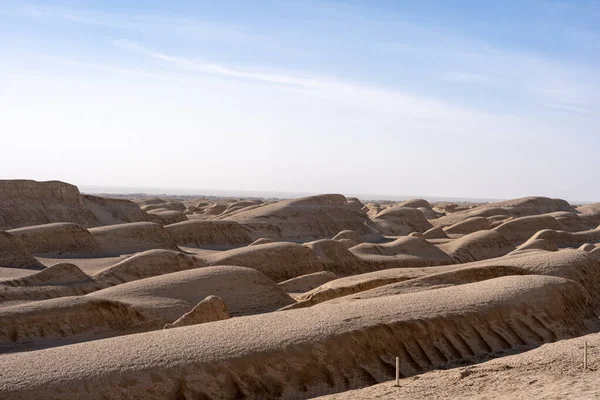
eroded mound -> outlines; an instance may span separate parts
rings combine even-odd
[[[109,224],[144,221],[148,218],[137,205],[127,200],[115,200],[81,195],[77,187],[60,181],[39,182],[31,180],[0,180],[0,230],[5,230],[23,227],[59,222],[71,222],[86,228]]]
[[[303,242],[325,238],[330,238],[339,232],[346,229],[353,230],[364,236],[372,235],[377,233],[366,214],[356,210],[348,203],[343,195],[331,194],[305,197],[299,199],[285,200],[263,206],[246,211],[241,211],[227,217],[226,220],[238,221],[248,226],[255,232],[253,238],[268,237]]]
[[[440,249],[449,255],[454,263],[464,263],[474,261],[484,260],[503,256],[516,249],[502,234],[495,231],[486,230],[482,230],[464,236],[460,238],[444,244],[438,245]]]
[[[358,301],[221,321],[176,329],[132,335],[31,352],[4,355],[0,364],[0,395],[6,399],[45,398],[111,398],[127,396],[160,399],[178,396],[183,398],[228,399],[244,397],[309,397],[389,380],[394,376],[395,357],[400,357],[401,376],[408,376],[447,365],[458,360],[472,360],[479,356],[516,348],[523,349],[545,342],[581,335],[600,328],[596,315],[587,304],[588,295],[579,284],[563,278],[532,276],[502,278],[432,291]]]
[[[321,271],[310,274],[304,275],[294,278],[278,283],[278,286],[288,293],[304,293],[328,282],[339,278],[338,274],[328,271]]]
[[[490,229],[490,224],[487,218],[483,217],[471,217],[445,228],[444,231],[448,234],[467,234],[478,231]]]
[[[384,257],[404,259],[408,261],[412,260],[417,264],[413,266],[420,266],[450,264],[451,260],[449,256],[441,250],[423,238],[412,236],[407,237],[402,237],[392,242],[381,244],[364,243],[356,246],[350,249],[352,253],[364,259],[374,261],[387,259]]]
[[[141,222],[137,223],[121,224],[88,229],[94,239],[98,244],[103,255],[114,255],[129,254],[142,251],[154,249],[162,249],[179,250],[166,233],[163,227],[159,224],[151,222]]]
[[[213,221],[191,220],[165,226],[165,230],[174,243],[181,246],[188,246],[202,248],[207,248],[224,249],[249,245],[252,241],[248,235],[249,230],[242,225],[234,221]]]
[[[494,228],[493,230],[500,233],[513,244],[520,244],[526,241],[537,232],[544,229],[550,229],[559,230],[560,226],[557,220],[553,217],[549,215],[536,215],[534,216],[526,216],[510,220]]]
[[[0,267],[5,267],[29,269],[39,270],[45,267],[35,259],[30,252],[26,249],[18,238],[8,233],[0,231]]]
[[[202,267],[207,265],[197,258],[177,251],[156,249],[138,253],[114,265],[101,270],[94,274],[94,279],[101,284],[110,286],[164,274]]]
[[[187,270],[153,277],[126,283],[91,293],[87,297],[99,298],[128,304],[161,327],[176,320],[183,314],[189,311],[205,298],[210,295],[221,296],[232,316],[262,313],[274,310],[294,302],[289,296],[270,279],[259,271],[249,268],[230,266],[216,266]]]
[[[419,210],[414,208],[398,206],[387,208],[378,213],[373,220],[382,233],[389,235],[407,235],[412,232],[424,232],[432,228],[432,226],[428,221],[423,213]]]
[[[173,323],[165,325],[165,329],[173,328],[204,323],[227,319],[230,317],[225,303],[220,297],[211,295],[206,298],[196,305],[193,309],[186,313],[175,321]]]
[[[98,255],[100,250],[98,245],[89,231],[76,224],[70,223],[53,223],[42,225],[32,226],[15,229],[7,231],[14,236],[18,237],[28,251],[33,254],[41,256],[54,257],[81,257]]]
[[[321,271],[324,269],[322,261],[318,257],[309,247],[294,243],[280,242],[255,245],[221,252],[206,257],[206,261],[211,265],[237,265],[255,269],[263,273],[278,282],[315,272]]]
[[[0,308],[0,344],[5,344],[17,342],[54,339],[59,339],[80,334],[101,334],[105,333],[122,334],[148,327],[148,323],[143,316],[126,304],[105,300],[91,299],[86,297],[72,296],[27,303]]]

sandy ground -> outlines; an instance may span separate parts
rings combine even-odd
[[[600,399],[600,333],[577,338],[543,345],[536,349],[523,353],[495,359],[471,366],[431,372],[400,380],[400,387],[395,387],[394,380],[362,389],[321,397],[320,400],[365,399],[482,399]],[[588,344],[588,370],[583,370],[583,347],[586,340]]]

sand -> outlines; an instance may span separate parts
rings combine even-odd
[[[585,334],[595,353],[600,327],[600,208],[597,204],[575,207],[560,199],[529,197],[493,203],[468,204],[432,203],[423,199],[367,201],[334,193],[293,199],[228,198],[163,195],[159,198],[140,194],[112,198],[83,194],[74,186],[63,182],[0,181],[0,316],[0,399],[188,398],[201,399],[267,398],[300,399],[335,393],[334,398],[591,398],[600,396],[589,380],[597,378],[598,357],[592,359],[589,372],[581,373],[577,355]],[[396,357],[400,357],[401,388],[391,387]]]

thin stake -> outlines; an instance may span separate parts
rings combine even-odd
[[[396,357],[396,387],[399,387],[400,367],[400,358],[398,357]]]
[[[587,370],[588,368],[588,353],[587,349],[588,349],[587,341],[585,341],[584,344],[584,370]]]

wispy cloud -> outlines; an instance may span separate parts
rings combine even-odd
[[[489,76],[485,76],[480,74],[463,72],[449,72],[444,75],[443,78],[448,81],[452,82],[465,83],[482,83],[486,84],[493,83],[493,80]]]

